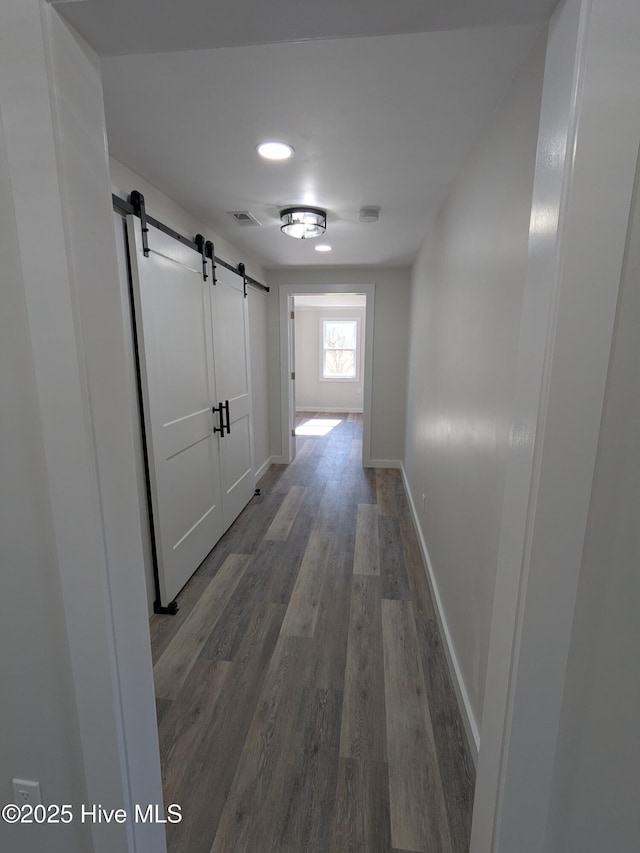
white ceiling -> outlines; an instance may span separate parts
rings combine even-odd
[[[354,0],[313,4],[296,0],[245,0],[222,4],[213,0],[182,0],[178,3],[137,0],[78,0],[54,4],[101,55],[110,153],[242,249],[262,259],[267,266],[306,265],[405,265],[412,261],[453,182],[556,0]],[[314,240],[298,241],[279,233],[279,209],[299,202],[327,209],[327,241],[334,250],[324,256],[313,251]],[[256,156],[255,145],[268,137],[288,141],[297,155],[286,163],[266,163]],[[360,224],[357,212],[362,205],[381,205],[379,223]],[[227,213],[232,210],[249,210],[262,225],[240,227]]]
[[[528,24],[546,22],[557,0],[392,0],[324,0],[317,2],[294,0],[155,0],[52,0],[59,10],[101,55],[112,55],[189,50],[317,39],[338,38],[424,32],[505,24]]]

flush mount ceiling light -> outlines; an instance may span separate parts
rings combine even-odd
[[[332,247],[330,245],[326,244],[319,244],[314,247],[315,251],[322,253],[326,253],[332,251]]]
[[[318,237],[324,233],[326,229],[326,212],[317,208],[300,206],[287,208],[280,212],[281,226],[281,231],[289,236],[300,239],[306,239]]]
[[[256,150],[262,158],[275,161],[281,161],[286,160],[292,157],[294,153],[294,149],[286,143],[274,141],[265,141],[256,146]]]

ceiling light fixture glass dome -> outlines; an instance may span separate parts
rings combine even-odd
[[[287,208],[280,212],[281,226],[281,231],[289,236],[300,239],[306,239],[318,237],[324,233],[326,229],[326,211],[316,208],[299,206]]]

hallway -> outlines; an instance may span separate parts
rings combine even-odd
[[[165,804],[178,803],[182,807],[183,822],[167,826],[169,853],[292,853],[329,851],[463,853],[468,850],[474,775],[449,677],[418,545],[399,471],[361,468],[362,416],[320,414],[300,420],[296,459],[290,466],[272,466],[259,484],[262,494],[254,498],[181,593],[177,617],[153,616],[151,626]]]

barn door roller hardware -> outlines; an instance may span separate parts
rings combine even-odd
[[[238,265],[238,273],[242,276],[243,280],[243,284],[244,298],[247,298],[247,278],[245,272],[245,264],[241,262]]]
[[[144,196],[138,191],[134,190],[130,196],[132,206],[135,214],[140,218],[142,235],[143,253],[145,257],[149,256],[148,237],[147,237],[149,229],[148,226],[146,213]]]
[[[207,240],[205,246],[205,251],[206,257],[211,260],[212,270],[212,283],[215,287],[216,283],[217,285],[215,256],[214,249],[214,245],[211,240]]]
[[[202,264],[202,271],[203,281],[208,281],[207,264],[206,245],[204,236],[198,232],[195,237],[195,242],[198,248],[198,250],[201,256]]]
[[[247,293],[247,286],[250,285],[265,292],[269,292],[270,288],[257,280],[246,274],[244,263],[234,266],[215,255],[213,243],[209,240],[205,241],[202,235],[196,235],[195,240],[189,239],[147,213],[143,194],[134,189],[129,196],[129,202],[112,193],[112,201],[114,210],[123,215],[134,215],[140,218],[141,222],[143,252],[146,257],[150,252],[148,241],[149,226],[152,226],[186,246],[211,260],[213,267],[213,284],[216,284],[215,268],[218,264],[243,277],[245,297]],[[203,267],[203,278],[208,279]],[[204,241],[204,249],[200,241]]]

